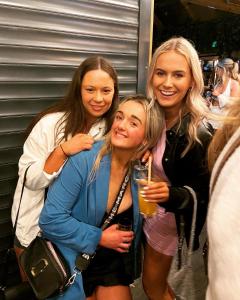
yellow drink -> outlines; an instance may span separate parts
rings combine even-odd
[[[140,189],[138,195],[139,203],[139,207],[140,213],[144,215],[150,217],[148,216],[152,216],[156,213],[157,207],[157,203],[145,201],[141,194],[140,193]]]

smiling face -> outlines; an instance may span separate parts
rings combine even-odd
[[[111,144],[115,147],[123,149],[133,150],[134,151],[144,142],[145,138],[146,114],[144,110],[143,105],[134,101],[130,100],[121,104],[120,104],[115,116],[111,131]]]
[[[157,59],[153,74],[152,81],[153,91],[155,96],[161,107],[162,107],[166,114],[169,113],[176,115],[178,114],[183,102],[185,96],[192,84],[192,77],[190,68],[188,63],[185,57],[178,53],[173,50],[167,52],[160,55]]]
[[[113,79],[109,75],[109,74],[102,70],[98,69],[87,72],[83,78],[81,88],[82,102],[84,107],[86,111],[87,117],[94,120],[102,116],[108,111],[111,106],[114,94],[114,83]]]

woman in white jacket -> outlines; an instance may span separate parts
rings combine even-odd
[[[18,211],[21,191],[25,172],[27,168],[26,180],[18,217],[14,243],[15,249],[17,256],[26,248],[39,232],[38,221],[40,213],[44,203],[45,190],[49,185],[58,175],[68,157],[83,150],[91,149],[95,139],[98,139],[110,130],[112,120],[112,116],[118,104],[118,81],[116,72],[110,62],[101,57],[96,56],[88,58],[82,62],[75,72],[66,95],[60,102],[38,115],[28,129],[29,134],[24,144],[23,153],[19,161],[19,178],[14,197],[12,209],[12,221],[15,225],[16,216]]]
[[[240,274],[239,270],[240,258],[240,177],[239,169],[240,163],[240,98],[229,102],[229,106],[225,122],[222,128],[218,129],[209,147],[209,165],[212,170],[210,189],[211,194],[207,220],[207,227],[209,243],[208,270],[209,282],[206,296],[206,300],[223,300],[228,299],[235,300],[239,300],[240,282]],[[234,149],[233,153],[229,155],[229,151],[236,141],[238,145]]]

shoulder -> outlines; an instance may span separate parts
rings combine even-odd
[[[68,163],[72,165],[72,167],[82,174],[90,174],[92,170],[98,154],[103,144],[103,141],[97,141],[99,142],[95,142],[93,146],[90,150],[85,150],[78,153],[77,153],[69,158]],[[105,156],[104,159],[106,159]]]
[[[91,161],[95,161],[96,157],[98,154],[104,142],[102,139],[101,141],[99,141],[95,142],[90,150],[85,150],[78,153],[70,157],[73,162],[78,162],[79,160],[83,161],[84,160]]]
[[[62,112],[58,112],[54,113],[48,114],[42,117],[37,123],[34,127],[33,130],[39,129],[43,129],[50,130],[53,128],[55,128],[56,124],[64,117],[64,113]]]
[[[38,123],[44,124],[48,125],[55,124],[61,120],[64,116],[64,112],[57,112],[55,113],[51,113],[44,116],[40,119]]]
[[[232,78],[231,79],[231,87],[239,87],[239,85],[238,81]]]
[[[233,96],[237,96],[240,95],[240,89],[239,82],[237,80],[231,79],[231,91],[234,92]]]
[[[211,128],[210,128],[208,123],[203,121],[199,124],[197,131],[197,135],[200,141],[205,144],[205,143],[209,143],[212,137],[212,135]]]

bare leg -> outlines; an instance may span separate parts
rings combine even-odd
[[[150,300],[170,300],[174,298],[170,295],[168,291],[168,285],[167,280],[171,265],[173,258],[172,256],[169,256],[159,253],[156,251],[146,243],[144,251],[143,275],[143,285],[145,292]]]
[[[109,286],[111,287],[98,286],[96,289],[96,300],[132,300],[131,292],[129,287],[127,286],[117,285],[119,286]],[[91,300],[95,300],[93,299],[88,299]]]

